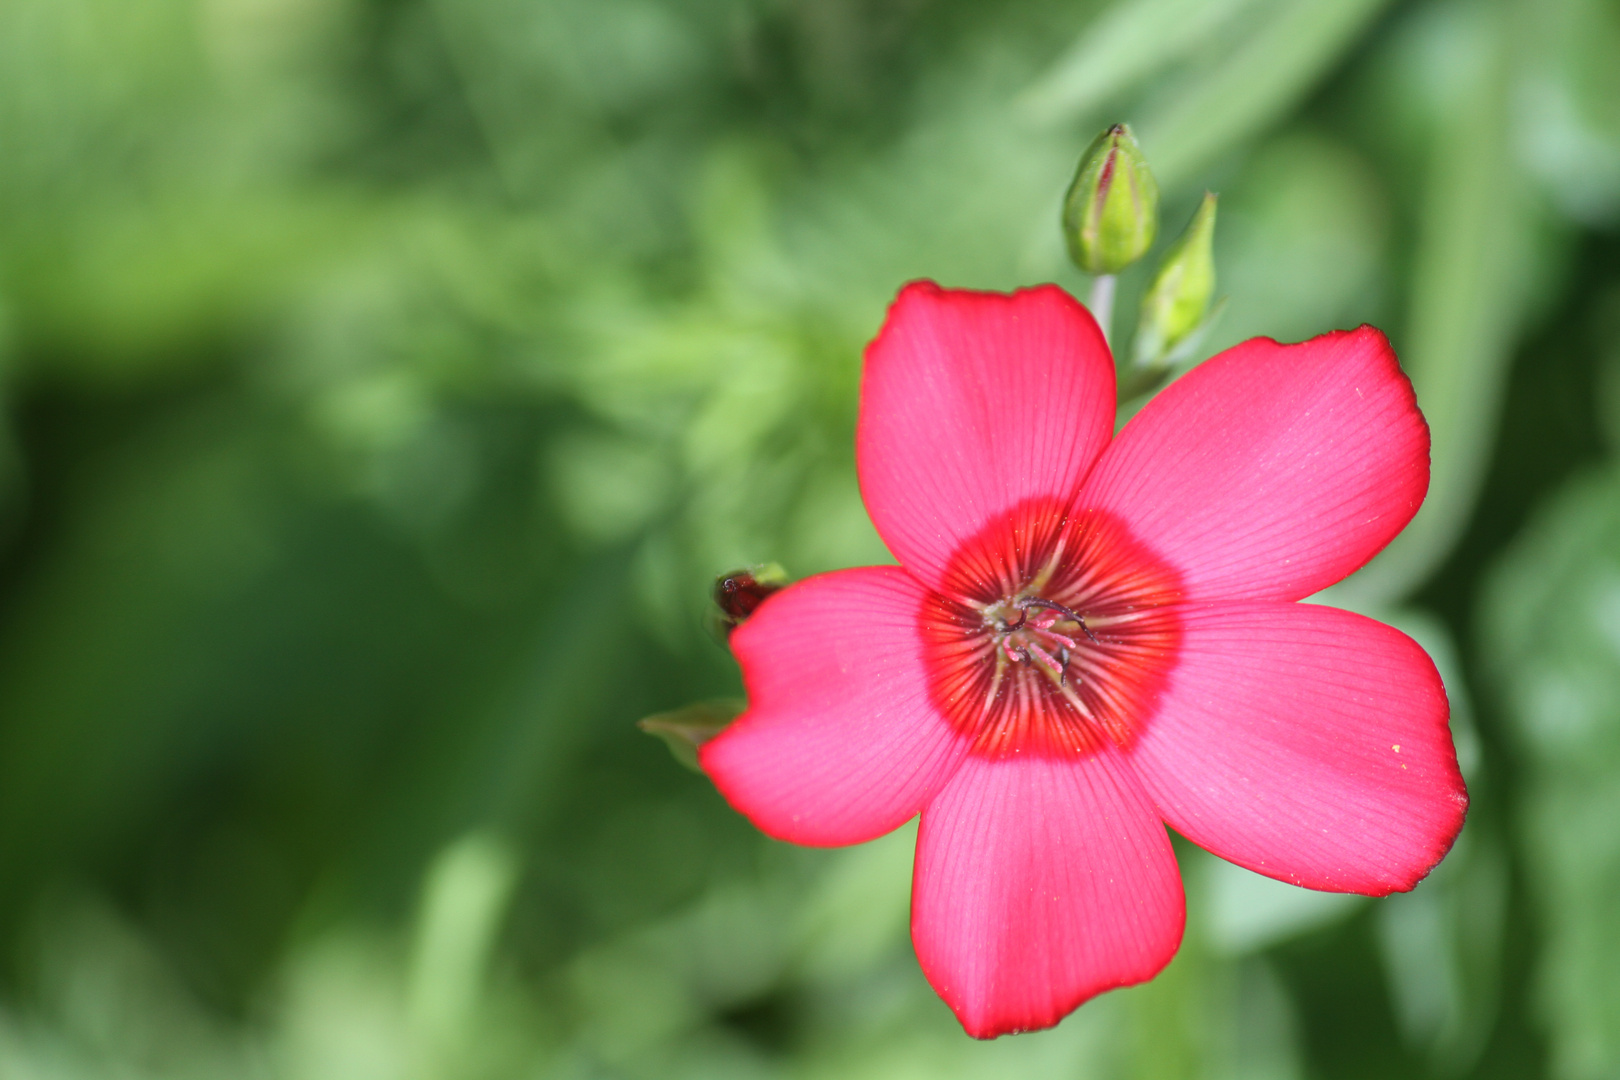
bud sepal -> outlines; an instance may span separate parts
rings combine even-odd
[[[1074,179],[1065,197],[1062,218],[1063,230],[1072,259],[1081,270],[1093,275],[1114,275],[1141,258],[1152,245],[1157,233],[1159,188],[1129,127],[1117,123],[1098,136],[1083,154]]]
[[[663,740],[678,762],[694,771],[702,772],[698,756],[698,748],[719,734],[744,711],[747,702],[737,699],[722,699],[696,703],[683,708],[649,716],[636,723],[640,729]]]
[[[1207,192],[1187,228],[1167,252],[1141,304],[1134,349],[1135,363],[1140,366],[1169,366],[1189,356],[1208,331],[1224,304],[1210,308],[1216,284],[1213,254],[1213,238],[1216,219],[1217,195]]]

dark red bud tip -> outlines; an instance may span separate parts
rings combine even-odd
[[[775,564],[765,564],[727,573],[716,578],[712,598],[720,613],[720,620],[726,634],[750,617],[764,600],[788,584],[785,572]]]

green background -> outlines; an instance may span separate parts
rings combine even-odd
[[[1620,6],[1609,0],[1012,0],[0,0],[0,1078],[181,1078],[1163,1078],[1620,1077],[1620,101]],[[1106,122],[1130,120],[1165,190],[1162,251],[1209,187],[1223,193],[1215,261],[1228,306],[1201,354],[1259,333],[1290,340],[1370,320],[1391,334],[1434,431],[1434,486],[1421,516],[1383,557],[1327,598],[1397,623],[1428,645],[1447,678],[1474,809],[1453,855],[1413,893],[1375,902],[1277,886],[1184,846],[1190,924],[1182,954],[1155,983],[1094,1000],[1052,1032],[975,1044],[918,973],[906,936],[909,835],[833,852],[767,842],[633,721],[739,688],[733,663],[702,627],[707,582],[732,566],[777,559],[796,575],[887,559],[858,501],[851,450],[860,351],[904,280],[999,288],[1053,279],[1084,295],[1055,223],[1077,153]],[[1120,339],[1156,255],[1121,279]]]

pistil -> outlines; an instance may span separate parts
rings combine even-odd
[[[1016,663],[1032,663],[1041,669],[1061,688],[1066,688],[1071,657],[1080,644],[1072,631],[1057,629],[1061,624],[1070,623],[1094,643],[1098,640],[1086,624],[1083,616],[1067,606],[1035,596],[1023,595],[987,606],[983,611],[984,621],[999,652],[997,677],[993,685],[999,687],[1001,658]]]

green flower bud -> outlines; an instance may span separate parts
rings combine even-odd
[[[1098,136],[1082,157],[1074,180],[1066,196],[1063,211],[1063,229],[1073,261],[1084,271],[1093,275],[1116,274],[1141,257],[1151,247],[1157,231],[1159,187],[1127,125],[1116,124]]]
[[[1216,216],[1217,195],[1207,192],[1187,229],[1167,253],[1142,303],[1135,345],[1135,357],[1139,364],[1158,364],[1171,359],[1178,346],[1195,341],[1192,336],[1204,328],[1216,284],[1212,245]]]

